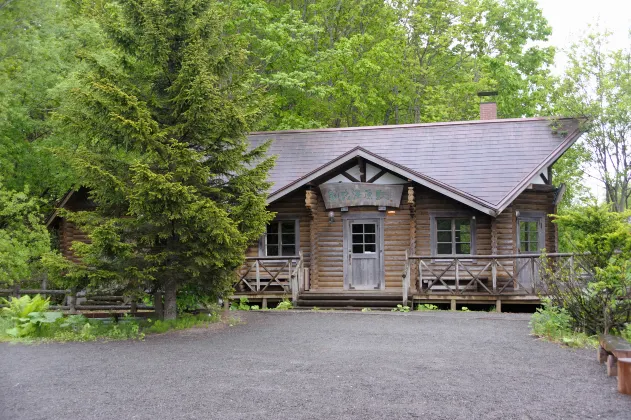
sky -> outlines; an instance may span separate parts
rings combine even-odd
[[[631,0],[538,0],[543,13],[552,28],[552,35],[549,40],[551,45],[557,46],[554,73],[560,76],[563,72],[567,61],[563,51],[584,34],[589,31],[588,25],[597,23],[600,28],[609,30],[612,34],[610,38],[610,47],[615,50],[630,46],[629,30],[631,26]],[[585,181],[599,199],[604,199],[604,188],[601,183],[586,175]],[[597,174],[595,168],[586,168],[587,173]]]

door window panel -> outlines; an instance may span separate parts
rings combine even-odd
[[[356,254],[369,253],[376,253],[376,224],[352,224],[351,228],[352,234],[352,253]]]

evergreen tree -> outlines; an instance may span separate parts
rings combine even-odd
[[[265,148],[250,150],[245,135],[261,113],[260,95],[246,62],[247,53],[240,38],[225,31],[227,12],[222,4],[209,0],[138,0],[107,2],[95,9],[90,1],[80,11],[96,16],[111,44],[111,48],[85,58],[85,64],[69,84],[67,99],[60,110],[61,130],[77,138],[77,148],[58,151],[72,163],[81,184],[89,188],[98,210],[67,215],[89,234],[92,243],[74,245],[82,260],[71,274],[94,285],[112,284],[129,290],[160,289],[165,291],[165,318],[176,318],[176,289],[186,285],[200,285],[210,292],[219,294],[230,288],[235,268],[242,263],[246,247],[262,234],[271,215],[266,209],[267,173],[274,160],[265,157]]]

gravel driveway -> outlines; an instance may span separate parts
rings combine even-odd
[[[320,419],[397,419],[402,418],[435,419],[631,419],[631,397],[617,394],[615,378],[608,378],[595,359],[595,351],[571,350],[529,337],[526,315],[440,312],[400,314],[312,312],[268,313],[244,313],[247,323],[231,327],[193,330],[150,337],[141,342],[50,344],[31,346],[0,344],[0,419]]]

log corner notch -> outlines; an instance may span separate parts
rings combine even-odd
[[[310,218],[309,222],[310,226],[310,281],[311,287],[317,287],[318,279],[318,254],[317,240],[318,236],[317,223],[316,219],[319,199],[318,196],[318,192],[310,187],[305,193],[305,206],[309,212]]]
[[[410,218],[409,223],[409,241],[409,255],[416,255],[416,216],[415,193],[414,186],[408,186],[407,191],[407,202],[409,209]],[[410,277],[416,279],[417,277],[415,263],[410,268]],[[417,287],[421,287],[418,284]]]

